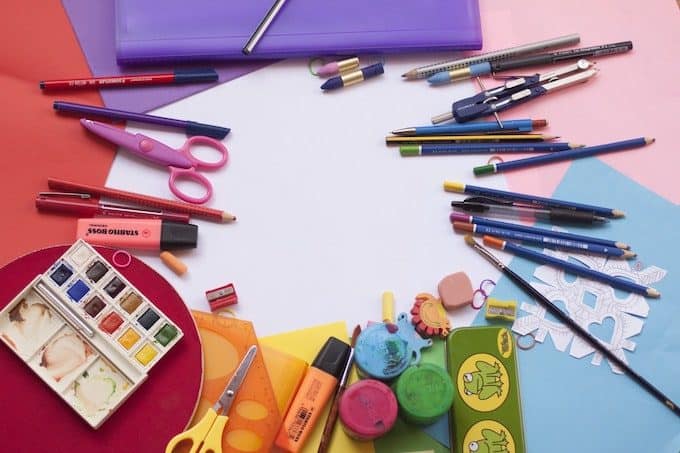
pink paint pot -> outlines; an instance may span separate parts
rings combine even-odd
[[[357,440],[368,441],[376,439],[390,431],[396,420],[398,412],[398,404],[392,389],[378,380],[367,379],[359,381],[348,387],[342,395],[339,404],[339,416],[345,431],[349,436]]]

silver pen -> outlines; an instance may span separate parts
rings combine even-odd
[[[250,55],[257,44],[284,5],[286,0],[276,0],[270,9],[262,20],[249,39],[242,50],[243,54]]]
[[[413,69],[401,75],[406,79],[410,80],[426,78],[439,72],[463,68],[476,63],[496,61],[525,54],[551,49],[569,46],[580,43],[580,37],[577,33],[563,36],[495,51],[455,60],[444,61]]]

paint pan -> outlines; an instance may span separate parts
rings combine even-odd
[[[139,386],[147,378],[149,370],[182,338],[182,331],[149,300],[87,243],[79,240],[43,274],[36,277],[0,312],[0,339],[12,349],[36,374],[94,428],[99,427]]]

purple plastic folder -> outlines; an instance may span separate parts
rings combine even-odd
[[[254,30],[272,5],[274,0],[116,0],[116,54],[119,64],[135,64],[156,61],[175,61],[241,59],[264,59],[307,56],[480,49],[482,41],[478,0],[288,0],[250,56],[246,57],[241,53],[243,47]]]
[[[104,76],[128,73],[156,72],[170,72],[177,67],[168,65],[129,69],[119,67],[116,62],[115,43],[114,0],[62,0],[62,4],[69,18],[91,71],[94,76]],[[189,85],[167,85],[161,86],[99,89],[101,95],[106,107],[137,112],[146,112],[212,87],[212,84],[191,84]],[[271,62],[261,61],[231,61],[212,65],[219,74],[219,83],[228,81],[258,69]],[[147,0],[140,0],[141,4]]]

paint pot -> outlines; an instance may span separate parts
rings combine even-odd
[[[444,368],[430,363],[424,363],[412,366],[405,370],[397,380],[394,386],[395,393],[397,398],[401,415],[407,421],[414,424],[425,425],[433,423],[448,411],[452,405],[454,388],[450,377]]]
[[[432,339],[423,339],[415,330],[406,313],[400,313],[396,324],[382,323],[373,323],[363,330],[357,339],[355,350],[355,363],[360,376],[381,380],[391,380],[400,375],[409,365],[416,364],[420,361],[420,350],[432,345]]]
[[[398,412],[398,405],[395,395],[389,387],[378,380],[366,379],[357,382],[346,389],[339,402],[339,416],[345,431],[350,437],[362,441],[370,441],[378,438],[390,431],[394,425]]]

